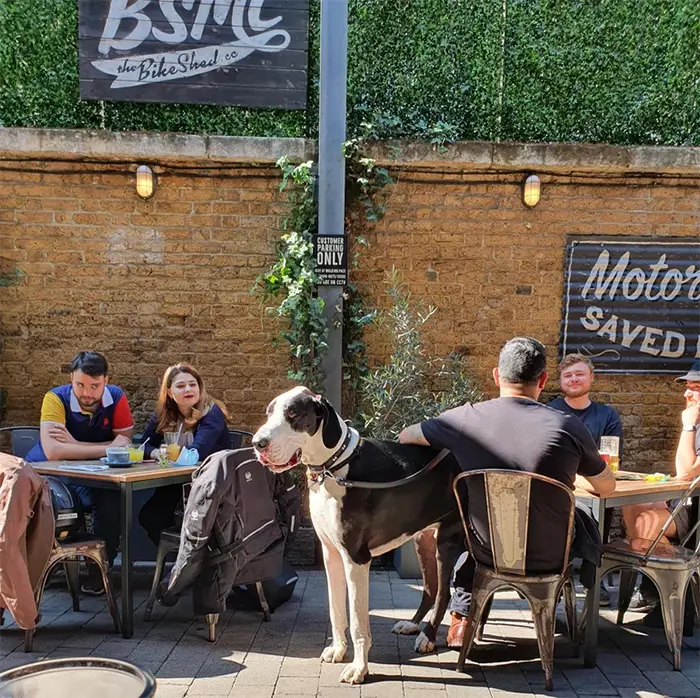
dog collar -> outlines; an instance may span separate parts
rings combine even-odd
[[[352,438],[352,431],[349,427],[347,430],[346,436],[338,450],[326,461],[318,466],[306,465],[316,476],[330,474],[339,469],[345,466],[344,462],[340,464],[336,465],[341,456],[344,454],[348,447]]]

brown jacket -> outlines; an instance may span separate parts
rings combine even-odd
[[[48,561],[54,542],[54,518],[49,485],[31,466],[21,459],[0,452],[0,608],[8,608],[17,624],[24,629],[36,628],[38,613],[34,592]]]

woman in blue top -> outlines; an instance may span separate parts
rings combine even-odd
[[[166,432],[174,432],[179,434],[178,442],[180,447],[195,448],[201,462],[211,454],[230,447],[228,428],[229,416],[224,405],[208,396],[199,372],[190,364],[182,362],[168,367],[163,377],[155,412],[148,421],[144,434],[144,440],[148,440],[145,447],[144,458],[155,458]],[[174,514],[182,494],[182,488],[179,484],[158,488],[141,510],[138,520],[151,539],[157,546],[161,531],[174,524]]]

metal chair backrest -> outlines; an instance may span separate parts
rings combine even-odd
[[[563,496],[563,511],[568,507],[565,536],[559,536],[563,544],[560,551],[552,550],[552,559],[558,559],[558,552],[561,556],[563,573],[569,565],[569,556],[574,524],[575,499],[572,491],[559,481],[537,474],[515,470],[486,469],[461,473],[454,479],[453,488],[466,534],[470,554],[475,555],[472,537],[476,534],[469,504],[469,495],[482,497],[482,492],[475,489],[478,481],[483,483],[483,495],[486,499],[486,512],[488,519],[488,536],[496,572],[523,576],[527,574],[529,528],[531,523],[531,504],[534,495],[541,496],[546,490],[548,497]],[[466,487],[467,502],[463,503],[459,488],[463,480]],[[533,486],[535,482],[544,484],[544,488],[536,487],[537,492],[533,494]]]
[[[657,545],[665,535],[672,522],[676,521],[688,498],[692,496],[695,489],[700,488],[700,475],[692,481],[687,489],[681,497],[671,513],[671,515],[667,520],[647,551],[643,559],[645,563],[652,555]],[[684,547],[700,527],[700,518],[684,537],[679,544]],[[697,536],[697,542],[694,550],[695,554],[700,554],[700,536]]]
[[[34,445],[39,441],[40,433],[39,427],[29,426],[13,426],[0,428],[0,432],[5,431],[10,431],[12,454],[23,459]]]
[[[250,445],[253,435],[251,432],[243,430],[233,429],[229,429],[230,449],[238,449]]]

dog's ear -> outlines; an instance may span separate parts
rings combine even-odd
[[[342,435],[342,428],[340,423],[340,419],[332,405],[322,396],[318,396],[317,401],[317,414],[323,421],[322,439],[325,447],[331,449],[337,445]]]

